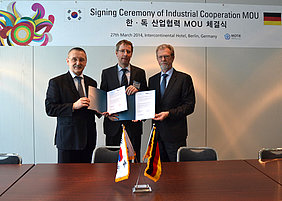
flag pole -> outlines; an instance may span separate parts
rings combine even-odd
[[[137,180],[135,186],[138,186],[139,181],[141,173],[142,167],[142,162],[139,168],[139,172]],[[144,160],[143,161],[144,163]]]
[[[139,182],[140,177],[142,168],[141,166],[143,165],[141,163],[139,170],[140,170],[139,173],[136,184],[132,189],[132,192],[135,193],[145,193],[152,192],[152,190],[149,184],[138,184]]]

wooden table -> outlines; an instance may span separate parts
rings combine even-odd
[[[234,200],[238,201],[243,200],[265,200],[269,201],[282,199],[282,186],[268,177],[245,161],[241,160],[233,161],[214,161],[200,162],[162,163],[162,174],[160,180],[156,183],[141,175],[139,184],[148,184],[153,188],[153,193],[132,193],[132,188],[135,184],[140,170],[140,164],[132,164],[130,178],[127,180],[117,183],[114,182],[116,171],[116,164],[38,164],[6,192],[0,199],[13,201],[18,200],[24,201],[41,200],[39,201],[50,200],[74,200],[85,201],[89,200],[116,201],[130,201],[135,200],[154,201],[203,200],[207,201]],[[146,164],[141,164],[142,174]]]
[[[5,164],[1,164],[0,167],[0,196],[6,191],[18,180],[28,171],[34,166],[33,164],[27,165],[15,165]]]
[[[282,185],[282,159],[274,159],[270,160],[261,160],[263,161],[255,160],[246,160],[246,162],[247,162],[251,165],[259,170],[267,176],[269,177],[281,185]]]

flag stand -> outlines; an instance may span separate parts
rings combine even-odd
[[[152,190],[150,186],[148,185],[150,184],[142,184],[138,185],[135,185],[133,189],[132,187],[132,192],[135,193],[143,193],[152,192]]]
[[[145,193],[152,192],[152,189],[149,184],[138,184],[139,182],[140,177],[142,168],[142,164],[144,163],[144,157],[143,159],[143,163],[140,164],[139,173],[136,184],[132,189],[132,192],[135,193]]]
[[[138,184],[139,182],[141,172],[142,168],[141,169],[142,165],[142,162],[140,165],[140,169],[136,184],[132,189],[132,192],[135,193],[145,193],[152,192],[152,190],[149,184]]]

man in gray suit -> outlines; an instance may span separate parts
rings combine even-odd
[[[178,71],[173,68],[172,64],[175,58],[174,49],[171,45],[165,44],[159,45],[156,50],[156,57],[161,69],[161,72],[149,78],[149,90],[156,90],[156,111],[155,118],[153,119],[156,124],[156,131],[158,135],[158,139],[160,151],[161,161],[166,162],[172,162],[176,161],[178,147],[186,146],[186,139],[188,135],[186,116],[194,112],[195,102],[195,94],[193,84],[190,75]]]
[[[89,77],[83,74],[83,71],[86,66],[87,60],[86,52],[81,48],[76,47],[71,49],[68,53],[67,62],[69,69],[67,73],[61,75],[51,79],[47,90],[45,102],[45,107],[47,115],[54,117],[57,117],[57,124],[55,136],[55,144],[58,149],[58,163],[91,163],[93,151],[96,145],[96,130],[95,115],[101,116],[94,111],[86,109],[89,105],[90,101],[87,97],[88,90],[88,86],[98,87],[96,81]]]
[[[101,89],[105,91],[110,91],[119,87],[125,86],[127,95],[132,95],[139,91],[147,90],[147,84],[145,72],[144,70],[140,68],[130,64],[130,60],[133,54],[133,46],[131,42],[126,40],[120,40],[116,45],[116,50],[115,52],[118,60],[117,64],[102,71],[100,90]],[[142,133],[142,121],[135,122],[129,121],[116,121],[110,116],[104,118],[104,132],[106,136],[106,145],[111,146],[119,146],[120,144],[122,129],[121,125],[124,124],[126,130],[136,153],[136,159],[140,162],[141,137]]]

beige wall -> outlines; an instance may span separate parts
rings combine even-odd
[[[259,149],[263,147],[282,147],[282,86],[281,49],[257,48],[207,48],[175,47],[176,55],[174,66],[177,70],[184,71],[192,76],[196,92],[196,105],[195,112],[188,117],[189,129],[188,146],[211,146],[217,150],[219,159],[233,159],[256,158]],[[48,81],[52,77],[66,72],[68,68],[65,61],[67,51],[72,47],[0,47],[0,91],[1,95],[0,102],[0,152],[16,152],[23,156],[23,163],[51,163],[56,162],[57,152],[53,144],[56,119],[46,116],[44,109],[44,102]],[[113,47],[84,47],[88,54],[88,64],[84,73],[96,79],[100,87],[101,70],[116,63],[113,43]],[[155,56],[155,47],[135,47],[132,63],[145,69],[148,78],[159,71]],[[98,145],[104,145],[104,136],[102,126],[102,118],[97,121],[98,139]],[[144,133],[142,142],[143,152],[145,148],[150,130],[150,120],[144,124]],[[258,4],[266,4],[261,1],[233,1],[206,1],[208,2]],[[280,2],[271,0],[267,4],[282,5]],[[183,1],[187,2],[206,2],[204,1]]]

